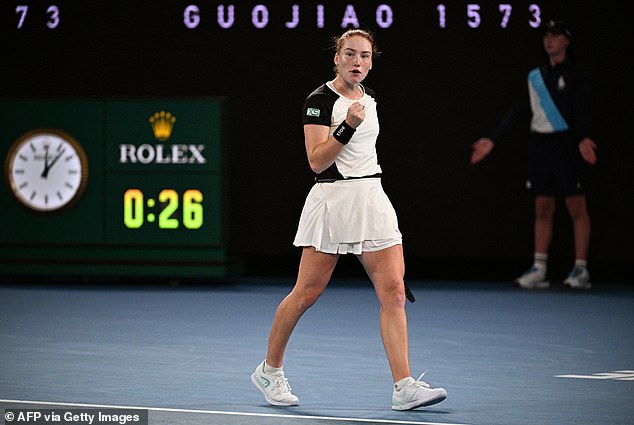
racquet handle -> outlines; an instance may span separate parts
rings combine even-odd
[[[408,283],[404,283],[405,289],[405,294],[407,299],[412,303],[416,302],[415,301],[415,298],[413,294],[407,284]]]

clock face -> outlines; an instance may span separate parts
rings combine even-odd
[[[9,150],[5,166],[6,177],[12,192],[20,203],[33,210],[44,212],[56,211],[73,204],[82,194],[86,186],[88,174],[88,165],[85,153],[79,143],[66,133],[52,129],[42,129],[28,132],[22,135]]]

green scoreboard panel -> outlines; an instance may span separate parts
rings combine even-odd
[[[13,99],[0,101],[0,140],[4,161],[4,181],[0,189],[0,267],[5,275],[139,276],[176,278],[224,276],[232,267],[226,253],[226,189],[227,161],[223,160],[225,107],[223,99],[191,98],[154,99]]]

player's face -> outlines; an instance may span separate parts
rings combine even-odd
[[[546,32],[543,37],[544,49],[548,55],[554,55],[564,53],[569,44],[569,39],[563,34],[554,34],[550,32]]]
[[[360,83],[367,75],[372,66],[372,46],[369,40],[361,36],[353,36],[347,38],[344,42],[340,52],[335,55],[334,62],[337,67],[339,76],[349,83],[356,84]]]

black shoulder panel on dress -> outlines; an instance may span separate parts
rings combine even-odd
[[[336,93],[325,84],[323,84],[308,96],[303,106],[302,116],[303,124],[315,124],[330,127],[332,123],[331,122],[333,109],[335,102],[339,99],[339,95]],[[330,167],[315,177],[316,181],[331,181],[343,179],[343,177],[338,170],[334,162]]]
[[[323,84],[308,96],[304,103],[302,111],[302,116],[303,124],[313,124],[322,125],[330,127],[333,108],[334,103],[338,100],[339,95]]]

